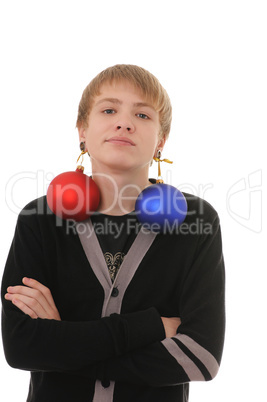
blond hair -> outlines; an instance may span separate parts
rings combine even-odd
[[[167,139],[170,131],[172,116],[172,109],[169,97],[166,91],[155,76],[143,68],[138,66],[125,64],[119,64],[108,68],[98,74],[88,85],[83,92],[79,105],[76,126],[78,129],[82,126],[87,127],[88,123],[88,119],[95,97],[99,95],[103,84],[107,83],[111,83],[115,81],[127,80],[137,88],[139,89],[146,100],[150,101],[154,108],[159,114],[160,130],[159,137]]]

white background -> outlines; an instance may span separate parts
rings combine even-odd
[[[264,205],[266,201],[266,146],[263,142],[267,132],[266,116],[267,106],[267,23],[266,2],[257,0],[191,1],[158,0],[110,1],[11,0],[1,2],[0,11],[1,63],[0,120],[1,142],[1,275],[12,239],[18,212],[29,201],[44,194],[52,177],[64,171],[75,169],[79,146],[75,123],[78,104],[83,89],[96,74],[108,66],[119,63],[129,63],[143,66],[157,76],[170,95],[173,106],[173,122],[171,134],[163,156],[174,161],[172,166],[162,166],[165,181],[205,198],[218,210],[221,220],[227,277],[227,329],[224,355],[220,371],[215,380],[209,383],[191,384],[191,402],[260,401],[266,400],[265,378],[266,342],[266,262],[264,256],[266,245],[266,227]],[[0,346],[0,400],[26,401],[29,373],[8,368]],[[156,175],[156,169],[152,166],[151,177]],[[89,159],[85,164],[89,172]]]

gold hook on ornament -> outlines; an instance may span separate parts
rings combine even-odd
[[[84,158],[84,154],[88,153],[87,152],[85,149],[85,144],[86,143],[82,142],[80,144],[80,150],[82,151],[78,158],[76,163],[78,163],[79,160],[82,156],[82,159],[80,163],[82,164],[78,165],[76,170],[82,171],[82,172],[84,171],[84,167],[82,166]]]
[[[81,164],[82,164],[84,159],[83,155],[86,154],[86,151],[82,151],[77,160],[77,164],[79,160],[82,156]]]
[[[157,157],[153,157],[153,161],[154,159],[157,163],[158,161],[158,177],[156,181],[157,185],[159,183],[164,183],[164,182],[161,175],[161,169],[160,162],[164,162],[172,164],[173,162],[168,159],[160,159],[161,155],[161,151],[158,151]]]

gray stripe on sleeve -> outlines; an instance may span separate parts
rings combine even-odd
[[[179,365],[183,368],[187,375],[191,382],[192,381],[205,381],[205,379],[203,375],[199,369],[195,364],[180,348],[173,339],[169,338],[167,338],[162,341],[162,343],[171,355],[175,358]]]
[[[199,360],[203,363],[210,374],[212,378],[214,378],[218,372],[219,368],[219,365],[217,361],[212,354],[188,336],[183,334],[178,334],[175,338],[177,339],[185,345]]]

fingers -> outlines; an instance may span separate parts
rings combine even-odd
[[[178,328],[181,324],[181,320],[178,316],[177,318],[177,322],[176,320],[177,326],[177,330]]]
[[[40,318],[37,313],[21,300],[21,296],[19,295],[12,295],[8,293],[8,294],[5,295],[5,299],[10,301],[24,313],[28,315],[33,319]],[[30,304],[29,302],[28,304]]]
[[[172,337],[176,335],[178,328],[181,323],[181,319],[178,317],[161,317],[164,326],[166,337]]]
[[[11,286],[7,288],[8,293],[4,297],[9,300],[21,310],[32,318],[43,318],[60,320],[60,316],[55,304],[50,290],[39,282],[33,279],[27,278],[23,278],[23,282],[25,286]]]
[[[48,305],[53,309],[56,307],[52,296],[51,293],[50,289],[45,286],[36,280],[34,279],[24,277],[22,281],[26,286],[37,291],[38,292],[40,292],[42,297],[46,300],[47,304]]]
[[[5,298],[11,301],[15,301],[14,304],[24,312],[29,309],[33,312],[33,314],[29,314],[32,318],[32,315],[36,315],[40,318],[45,318],[47,314],[49,314],[51,309],[46,300],[44,296],[37,290],[23,286],[15,286],[7,288],[8,292]],[[25,308],[21,308],[23,303],[24,307]]]

